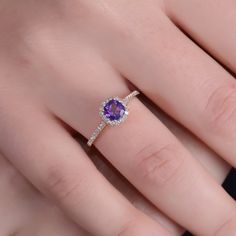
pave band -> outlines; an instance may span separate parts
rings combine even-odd
[[[92,146],[92,145],[99,135],[107,125],[111,125],[112,126],[121,124],[128,117],[129,111],[127,106],[132,99],[133,98],[139,94],[139,92],[135,90],[123,99],[122,99],[118,97],[113,97],[106,100],[102,103],[99,112],[100,117],[101,116],[102,120],[93,133],[89,139],[87,143],[88,146]]]

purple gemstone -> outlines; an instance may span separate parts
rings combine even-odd
[[[105,104],[103,112],[104,116],[111,121],[117,121],[121,119],[125,113],[126,109],[123,104],[119,101],[115,99],[111,99]]]

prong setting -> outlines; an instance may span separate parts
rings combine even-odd
[[[139,92],[135,90],[124,98],[125,99],[122,99],[118,97],[111,97],[105,100],[100,106],[99,110],[99,114],[102,119],[100,123],[94,131],[89,139],[87,143],[88,146],[91,147],[99,135],[107,125],[113,126],[117,126],[124,122],[127,118],[129,114],[128,104],[132,98],[133,98],[139,94]]]

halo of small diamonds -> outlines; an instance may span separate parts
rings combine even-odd
[[[123,99],[116,97],[109,98],[102,103],[100,107],[99,113],[102,119],[100,123],[94,131],[88,141],[87,144],[89,147],[93,145],[94,142],[102,131],[106,126],[106,125],[110,125],[113,126],[121,124],[127,117],[129,113],[128,107],[127,106],[131,99],[138,95],[140,93],[139,92],[135,90]]]
[[[126,103],[124,103],[123,99],[122,99],[118,97],[111,97],[113,98],[109,98],[102,103],[99,110],[99,113],[104,122],[112,126],[116,126],[120,124],[125,121],[125,120],[128,116],[129,113],[128,108]]]

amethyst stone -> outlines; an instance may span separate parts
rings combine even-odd
[[[126,109],[124,105],[119,101],[115,99],[110,99],[105,105],[103,109],[103,113],[105,117],[111,121],[118,121],[124,116]]]

